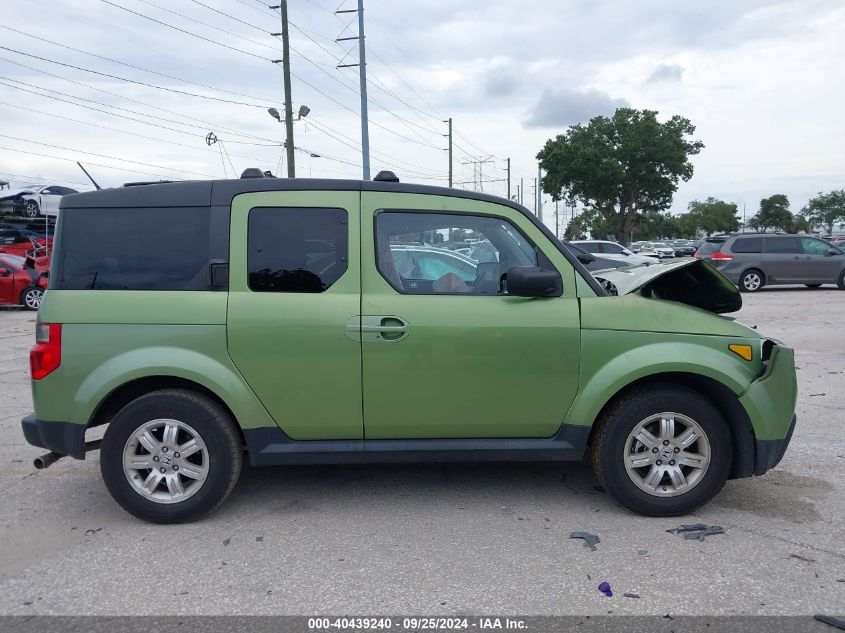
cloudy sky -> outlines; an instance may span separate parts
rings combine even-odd
[[[530,3],[495,0],[366,0],[372,169],[392,169],[405,181],[446,184],[445,118],[453,117],[455,129],[455,181],[471,189],[480,176],[485,191],[505,195],[505,157],[512,157],[513,193],[523,177],[529,208],[538,152],[546,140],[571,125],[626,105],[690,117],[706,147],[695,159],[695,176],[678,190],[672,210],[680,213],[691,199],[713,196],[736,202],[753,215],[762,196],[786,192],[796,211],[817,191],[845,187],[845,7],[840,0],[800,0],[791,2],[690,0],[538,0]],[[265,110],[283,103],[282,70],[270,61],[281,57],[279,14],[258,0],[55,0],[47,13],[42,2],[20,0],[5,4],[0,29],[0,179],[18,184],[40,178],[61,183],[85,183],[74,161],[81,160],[105,187],[136,180],[224,177],[252,166],[279,171],[283,128]],[[357,69],[335,67],[357,61],[356,41],[334,42],[357,33],[355,14],[335,14],[335,10],[353,8],[353,0],[290,0],[294,107],[309,105],[312,113],[294,127],[298,176],[360,177],[360,137]],[[209,131],[222,141],[209,147],[204,140]]]

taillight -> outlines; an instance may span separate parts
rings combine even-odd
[[[31,376],[33,380],[42,379],[59,367],[61,363],[61,324],[53,324],[37,323],[36,328],[36,343],[31,350],[30,357]]]
[[[718,251],[709,256],[710,259],[720,261],[729,261],[733,259],[732,255],[725,254],[720,251]]]

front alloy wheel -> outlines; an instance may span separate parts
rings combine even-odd
[[[623,505],[636,512],[652,516],[676,516],[688,513],[710,500],[724,485],[731,466],[733,447],[730,427],[714,404],[700,393],[680,384],[660,383],[632,389],[618,397],[606,410],[598,421],[591,437],[590,447],[593,466],[600,483]]]
[[[706,435],[699,424],[687,416],[673,412],[662,412],[642,420],[628,435],[624,453],[626,471],[634,484],[648,494],[659,497],[668,497],[680,495],[695,487],[703,479],[710,462],[710,446]]]
[[[39,212],[39,207],[36,201],[28,200],[24,207],[24,214],[26,217],[33,218],[38,216]]]

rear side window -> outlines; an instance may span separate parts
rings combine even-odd
[[[724,241],[703,241],[699,247],[696,254],[700,257],[710,255],[720,250],[724,243]]]
[[[765,240],[765,252],[770,253],[788,253],[792,254],[801,252],[798,238],[794,237],[767,237]]]
[[[56,272],[50,280],[53,288],[65,290],[86,289],[109,290],[208,290],[210,286],[210,209],[206,207],[183,207],[177,208],[73,209],[65,209],[62,213]]]
[[[248,229],[248,286],[253,292],[320,293],[331,287],[348,269],[348,213],[342,209],[300,208],[254,208],[249,212]]]
[[[762,237],[751,237],[749,238],[737,238],[731,247],[731,251],[734,253],[762,253],[762,244],[763,240]]]

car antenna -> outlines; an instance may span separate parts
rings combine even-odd
[[[78,166],[79,166],[92,183],[97,190],[100,190],[101,188],[98,184],[84,167],[78,160],[77,162]]]

